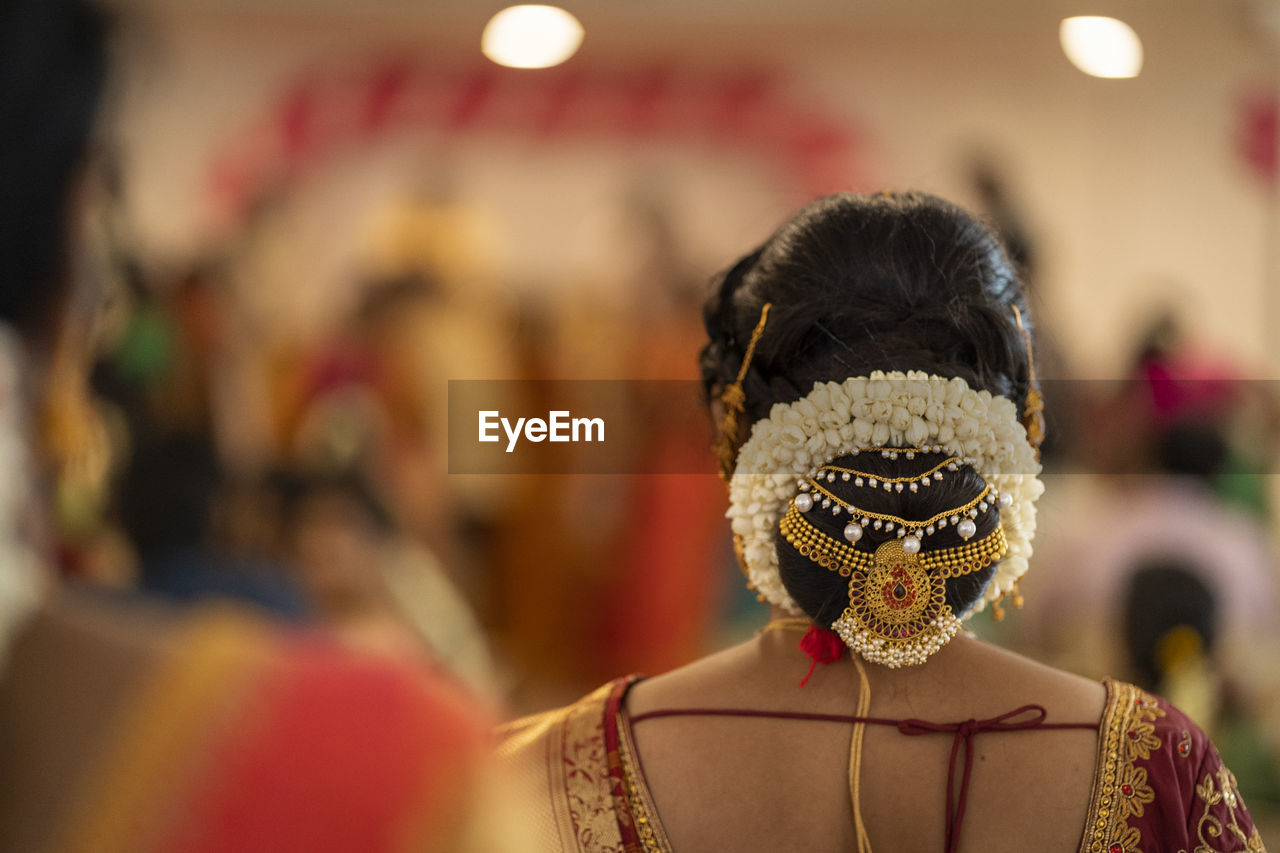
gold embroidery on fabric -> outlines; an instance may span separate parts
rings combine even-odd
[[[1154,801],[1154,792],[1148,783],[1148,774],[1145,768],[1136,767],[1131,764],[1124,767],[1120,778],[1119,790],[1121,795],[1117,800],[1118,808],[1123,814],[1123,820],[1130,816],[1142,817],[1144,813],[1144,807]]]
[[[1180,733],[1180,739],[1177,745],[1176,753],[1179,757],[1186,758],[1190,755],[1192,742],[1190,732],[1184,728]]]
[[[1196,796],[1204,803],[1204,810],[1197,822],[1197,836],[1199,843],[1192,853],[1216,853],[1223,848],[1212,846],[1209,840],[1223,838],[1224,832],[1229,833],[1228,842],[1233,850],[1238,844],[1251,853],[1266,852],[1256,826],[1247,836],[1239,824],[1236,816],[1241,804],[1235,777],[1224,765],[1215,773],[1206,773],[1205,777],[1195,788]],[[1226,806],[1229,821],[1225,826],[1221,819],[1211,813],[1213,807],[1220,803]]]
[[[614,686],[610,683],[581,700],[569,710],[565,720],[561,753],[565,792],[578,853],[624,853],[625,849],[618,825],[604,735],[604,707]]]
[[[1146,759],[1162,745],[1155,733],[1154,720],[1165,715],[1153,697],[1132,685],[1120,682],[1107,682],[1108,702],[1099,731],[1097,771],[1081,850],[1090,853],[1141,853],[1141,832],[1126,823],[1130,816],[1141,817],[1145,807],[1154,801],[1154,792],[1149,785],[1146,770],[1134,766],[1136,761]]]
[[[645,853],[671,853],[660,837],[660,829],[654,816],[651,812],[640,787],[642,783],[637,766],[632,756],[632,747],[627,736],[623,734],[619,740],[619,752],[627,801],[642,848]],[[620,733],[624,733],[626,722],[619,714],[618,726]]]
[[[1158,711],[1149,719],[1140,719],[1135,721],[1126,733],[1126,743],[1129,761],[1146,760],[1150,758],[1151,753],[1159,749],[1161,745],[1159,738],[1155,735],[1154,716],[1163,716],[1163,712]]]

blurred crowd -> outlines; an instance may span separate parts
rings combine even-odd
[[[617,671],[662,671],[693,657],[712,643],[734,602],[718,480],[691,471],[705,470],[711,420],[698,412],[706,434],[687,435],[688,413],[636,412],[645,422],[624,474],[610,477],[553,472],[506,477],[449,473],[448,382],[471,377],[507,379],[514,395],[547,379],[695,380],[701,282],[682,265],[660,213],[639,204],[634,216],[641,243],[651,246],[624,301],[513,303],[496,282],[477,275],[452,234],[466,214],[423,202],[388,217],[378,273],[353,284],[354,303],[313,340],[288,337],[255,320],[239,294],[258,283],[238,282],[235,249],[159,280],[121,239],[101,247],[111,263],[108,306],[98,321],[88,402],[58,416],[53,442],[68,448],[59,495],[63,570],[69,577],[186,601],[230,596],[293,622],[325,622],[354,645],[395,655],[426,656],[444,663],[476,689],[526,708],[566,698]]]
[[[761,612],[739,585],[722,519],[723,487],[709,474],[671,474],[670,454],[701,453],[704,437],[689,440],[687,421],[648,411],[647,443],[632,461],[636,474],[475,476],[448,472],[448,380],[476,376],[518,379],[693,379],[701,338],[697,310],[704,283],[684,257],[659,208],[636,201],[630,225],[646,250],[625,286],[605,299],[510,300],[500,282],[473,275],[452,233],[466,213],[423,203],[388,219],[381,273],[353,286],[358,297],[326,333],[310,341],[278,340],[239,304],[233,253],[154,281],[120,244],[95,355],[91,406],[71,429],[102,436],[97,442],[63,441],[94,457],[67,461],[60,496],[63,568],[69,576],[184,601],[229,596],[291,621],[325,622],[352,645],[390,655],[439,660],[478,690],[529,711],[571,698],[615,672],[661,672],[753,628]],[[1131,361],[1114,381],[1076,381],[1054,350],[1054,317],[1041,315],[1043,372],[1050,419],[1036,572],[1026,582],[1027,614],[978,627],[1012,646],[1081,673],[1128,678],[1197,711],[1260,808],[1280,801],[1275,745],[1280,742],[1280,682],[1267,659],[1278,647],[1271,473],[1280,425],[1280,400],[1269,382],[1252,380],[1153,304],[1150,326],[1134,335]],[[1034,286],[1034,243],[990,172],[975,179]]]

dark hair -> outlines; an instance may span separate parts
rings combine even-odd
[[[86,153],[106,75],[105,18],[97,9],[76,0],[7,0],[0,9],[0,185],[5,189],[0,204],[0,318],[28,332],[43,331],[66,289],[69,208],[72,201],[74,181]]]
[[[958,206],[929,195],[913,193],[871,195],[839,194],[825,197],[804,208],[763,244],[724,273],[703,310],[709,339],[699,358],[704,388],[711,398],[734,381],[765,302],[773,305],[743,383],[745,402],[740,424],[750,424],[766,416],[775,404],[793,402],[810,393],[816,382],[837,381],[878,370],[915,370],[964,379],[971,387],[1009,398],[1021,412],[1031,383],[1026,344],[1015,318],[1015,305],[1030,332],[1030,317],[1019,277],[997,235]],[[941,483],[916,492],[844,495],[861,508],[919,520],[967,502],[984,487],[980,476],[964,468]],[[784,585],[808,614],[826,625],[837,618],[847,599],[847,581],[802,557],[779,539],[779,561]],[[930,454],[884,461],[874,454],[862,454],[849,467],[897,477],[921,472],[940,459]],[[995,570],[948,581],[948,597],[956,613],[969,609]],[[927,539],[927,547],[948,547],[961,541],[949,529]],[[979,537],[997,523],[995,508],[979,517]],[[822,530],[839,538],[845,521],[820,522]],[[870,532],[858,548],[878,544],[884,535]]]
[[[295,531],[309,502],[319,498],[340,498],[349,502],[354,513],[361,515],[380,536],[394,535],[397,525],[390,511],[371,482],[359,473],[347,470],[321,471],[278,469],[270,473],[269,483],[281,500],[281,527],[287,531]]]
[[[1139,683],[1150,690],[1158,689],[1166,674],[1162,669],[1160,658],[1160,646],[1165,637],[1176,627],[1190,628],[1201,639],[1206,654],[1212,651],[1217,631],[1217,607],[1213,592],[1201,578],[1201,573],[1196,566],[1176,558],[1153,558],[1139,564],[1129,580],[1124,598],[1124,630],[1127,649]]]
[[[209,530],[211,508],[222,479],[222,471],[212,437],[203,432],[162,431],[153,428],[136,435],[135,448],[121,474],[116,497],[118,516],[122,527],[146,565],[175,551],[200,549],[205,546]]]
[[[1170,425],[1155,437],[1155,455],[1159,470],[1177,475],[1195,477],[1210,483],[1224,471],[1229,461],[1229,448],[1221,427],[1213,422],[1184,419]]]

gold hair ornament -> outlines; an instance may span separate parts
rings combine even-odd
[[[1007,398],[970,388],[962,378],[931,375],[923,372],[871,371],[866,375],[815,384],[809,393],[789,403],[773,404],[768,415],[751,424],[750,434],[737,450],[735,470],[729,484],[730,505],[727,511],[749,581],[760,596],[793,615],[803,612],[783,585],[777,566],[779,524],[804,479],[860,447],[893,452],[906,448],[971,458],[973,471],[999,492],[999,524],[1010,546],[978,602],[960,616],[967,618],[1012,589],[1015,581],[1027,571],[1035,528],[1035,500],[1043,492],[1040,470],[1020,419],[1020,408]],[[915,413],[908,419],[899,416],[903,408]]]
[[[744,409],[745,397],[742,385],[751,362],[758,342],[764,331],[771,303],[765,303],[762,307],[759,320],[752,333],[738,373],[734,381],[721,392],[720,399],[724,409],[714,447],[719,463],[720,477],[728,482],[733,472],[735,451],[738,439],[739,419]]]
[[[859,471],[855,469],[833,465],[825,465],[819,468],[815,480],[825,479],[827,483],[835,483],[838,474],[843,483],[852,481],[855,487],[868,486],[872,488],[883,486],[885,491],[903,492],[904,486],[911,492],[917,492],[920,485],[929,486],[932,482],[944,480],[943,470],[956,471],[961,464],[969,464],[963,457],[951,456],[928,470],[916,475],[900,477],[886,477]],[[914,459],[915,451],[906,451],[906,459]],[[896,453],[891,457],[886,453],[887,458],[896,458]]]
[[[977,533],[974,519],[995,506],[997,493],[989,483],[972,500],[922,521],[908,521],[895,516],[856,509],[811,478],[801,482],[801,491],[793,497],[778,526],[782,537],[800,554],[825,569],[849,578],[847,607],[830,628],[857,654],[866,660],[893,668],[923,663],[958,632],[962,623],[946,602],[946,579],[976,573],[998,562],[1010,549],[1003,528],[997,523],[989,534],[975,541],[968,541]],[[823,510],[834,505],[833,514],[846,510],[855,518],[844,529],[845,543],[819,529],[807,516],[821,497]],[[922,538],[949,524],[966,542],[960,546],[924,550]],[[873,529],[898,533],[869,552],[855,547],[874,517]]]
[[[850,542],[859,541],[869,525],[876,530],[897,531],[898,538],[910,540],[905,547],[912,553],[920,548],[921,539],[951,525],[965,541],[976,534],[976,519],[997,504],[1002,499],[995,487],[986,484],[978,495],[961,506],[938,513],[925,520],[909,520],[895,515],[870,511],[852,505],[811,478],[801,482],[801,491],[792,499],[792,507],[804,513],[818,507],[837,516],[846,511],[851,518],[843,533]]]
[[[874,554],[841,542],[818,529],[793,504],[781,521],[779,528],[786,541],[802,555],[829,571],[835,571],[848,578],[854,570],[868,571],[874,563]],[[920,563],[928,570],[935,571],[943,578],[957,577],[981,570],[999,560],[1008,551],[1008,544],[1002,529],[998,525],[993,531],[979,540],[948,548],[910,551],[904,546],[904,552],[919,556]]]
[[[922,663],[949,641],[961,628],[961,620],[953,614],[946,600],[945,582],[940,574],[925,567],[919,554],[907,554],[901,540],[891,539],[877,547],[872,565],[868,568],[853,568],[848,585],[849,604],[831,628],[851,650],[866,660],[892,669]]]
[[[962,623],[946,602],[945,579],[971,574],[991,566],[1007,553],[1008,543],[1000,526],[980,540],[956,547],[923,551],[905,547],[912,539],[889,539],[869,552],[844,544],[815,527],[793,504],[780,524],[780,532],[796,551],[826,569],[849,578],[847,607],[830,628],[856,653],[868,661],[894,668],[922,663],[957,634]]]
[[[1031,337],[1023,322],[1019,307],[1015,304],[1013,308],[1016,322],[1025,342],[1028,360],[1028,389],[1021,421],[1026,430],[1027,438],[1033,449],[1036,461],[1040,459],[1040,447],[1045,437],[1046,430],[1043,399],[1038,387],[1035,369]]]
[[[1002,593],[992,602],[992,618],[996,621],[1003,621],[1005,615],[1005,611],[1002,605],[1007,594],[1012,596],[1011,602],[1015,608],[1020,609],[1024,606],[1024,600],[1018,589],[1018,581],[1014,581],[1009,593]]]

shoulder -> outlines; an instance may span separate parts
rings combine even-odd
[[[1107,705],[1100,726],[1100,748],[1123,766],[1143,765],[1148,769],[1148,778],[1158,771],[1160,777],[1150,780],[1161,784],[1186,788],[1193,785],[1198,769],[1216,756],[1216,750],[1205,732],[1180,709],[1161,697],[1126,682],[1112,680],[1107,682]]]
[[[967,695],[974,693],[991,696],[998,707],[1029,703],[1041,705],[1048,709],[1051,719],[1059,721],[1092,721],[1099,720],[1110,697],[1105,684],[1043,663],[992,644],[980,641],[964,641],[958,638],[953,644],[958,658],[947,677],[958,677],[962,683],[954,684],[951,691]],[[978,702],[980,697],[972,694],[969,701]]]
[[[495,729],[498,756],[502,759],[513,759],[545,745],[549,738],[557,738],[568,728],[580,729],[583,736],[605,736],[605,724],[611,709],[615,713],[628,689],[640,679],[636,676],[627,676],[610,681],[571,704],[519,718],[500,725]]]
[[[568,706],[515,720],[498,728],[497,765],[509,790],[510,801],[528,814],[529,837],[534,849],[587,851],[622,849],[624,836],[632,828],[624,786],[622,733],[617,724],[618,710],[634,676],[609,682]]]
[[[1209,851],[1262,850],[1262,844],[1233,777],[1205,732],[1182,711],[1164,699],[1125,682],[1109,681],[1107,705],[1100,725],[1097,768],[1086,841],[1096,843],[1099,850],[1130,851],[1156,842],[1162,850],[1200,845],[1195,849]]]

